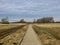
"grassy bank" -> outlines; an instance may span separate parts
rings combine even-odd
[[[39,24],[35,25],[37,27],[41,29],[41,30],[45,30],[52,34],[54,36],[55,36],[56,39],[60,40],[60,24],[40,24],[38,25]]]
[[[24,26],[23,28],[19,29],[15,32],[11,34],[0,40],[0,44],[1,43],[4,45],[16,45],[20,44],[20,43],[24,36],[28,27],[28,25]]]
[[[52,26],[48,28],[48,27],[45,23],[45,27],[43,24],[43,26],[39,25],[40,26],[34,25],[33,26],[33,27],[35,31],[38,35],[40,39],[44,45],[60,45],[60,39],[59,41],[60,36],[59,38],[60,35],[56,33],[60,31],[60,28],[58,27],[52,27]],[[55,37],[55,35],[56,35],[56,36]],[[57,38],[57,36],[58,36],[58,37]]]

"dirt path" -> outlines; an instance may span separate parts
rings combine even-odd
[[[30,26],[29,24],[29,27],[23,40],[21,44],[22,45],[42,45],[38,38],[36,33],[34,31],[31,24]]]

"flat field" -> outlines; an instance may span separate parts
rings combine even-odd
[[[43,41],[41,42],[45,45],[60,45],[60,23],[47,23],[43,24],[34,24],[33,27],[36,32],[41,40]]]
[[[0,24],[0,30],[4,29],[8,29],[16,27],[22,25],[27,25],[25,24]]]
[[[0,45],[13,45],[17,44],[18,45],[21,41],[24,36],[26,31],[28,27],[28,25],[24,24],[0,24]]]

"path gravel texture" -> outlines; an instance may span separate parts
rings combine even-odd
[[[21,44],[22,45],[42,45],[41,41],[39,40],[37,35],[33,29],[31,24],[30,24],[27,31],[25,36]]]

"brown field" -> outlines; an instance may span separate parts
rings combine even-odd
[[[16,23],[18,24],[0,24],[0,33],[4,31],[14,30],[12,29],[14,28],[18,29],[17,28],[25,25],[27,24],[20,24]]]
[[[40,39],[44,45],[60,45],[60,24],[58,23],[52,23],[50,24],[34,24],[33,27],[38,35]]]
[[[2,43],[4,45],[13,45],[18,44],[16,45],[20,44],[20,43],[23,38],[28,27],[29,26],[24,24],[25,26],[19,29],[17,29],[17,31],[8,35],[5,37],[1,39],[0,40],[0,45]],[[6,29],[4,30],[9,29],[10,29],[21,25],[17,24],[19,25],[15,24],[8,24],[10,25],[3,24],[5,25],[0,25],[1,28],[0,29],[1,32],[2,30],[1,29]],[[22,25],[23,25],[23,24],[22,23]]]
[[[23,24],[0,24],[0,30],[4,29],[8,29],[16,27],[22,25],[27,25],[25,24],[21,23]]]
[[[38,26],[41,27],[46,27],[51,28],[56,27],[60,27],[60,23],[47,23],[43,24],[33,24]]]

